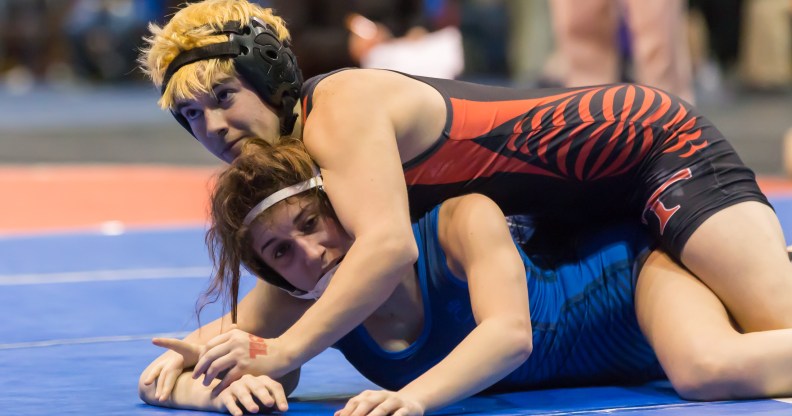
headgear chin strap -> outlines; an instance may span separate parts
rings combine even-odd
[[[246,25],[236,21],[229,22],[215,34],[229,34],[229,40],[192,49],[181,52],[169,65],[165,73],[161,89],[161,95],[165,90],[171,78],[181,67],[198,61],[215,58],[226,58],[233,59],[236,71],[250,84],[261,98],[277,111],[281,123],[280,130],[283,135],[289,135],[293,130],[297,117],[293,110],[300,96],[303,78],[295,56],[291,49],[288,41],[281,42],[276,34],[266,23],[255,17]],[[176,120],[194,136],[188,121],[179,113],[171,111]]]
[[[282,288],[281,289],[285,291],[290,295],[296,298],[308,300],[317,300],[324,292],[329,285],[332,278],[340,265],[340,262],[323,275],[317,282],[315,286],[312,290],[306,292],[298,289],[292,291]]]

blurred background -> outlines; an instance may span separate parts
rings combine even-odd
[[[667,87],[692,101],[723,131],[750,167],[763,174],[784,175],[782,139],[792,124],[792,0],[326,0],[262,0],[257,3],[276,8],[286,19],[294,38],[294,48],[307,76],[344,66],[389,66],[388,62],[415,63],[422,68],[441,68],[447,76],[493,84],[532,87],[573,85],[582,79],[612,81],[624,80],[663,85],[662,76],[646,75],[646,68],[680,67],[683,87]],[[160,164],[186,166],[220,166],[217,161],[156,106],[157,93],[136,68],[135,60],[149,21],[163,23],[181,1],[157,0],[0,0],[0,165],[55,164]],[[442,62],[427,62],[436,51],[449,52]],[[654,44],[639,40],[652,36],[663,38]],[[648,6],[659,1],[660,10]]]

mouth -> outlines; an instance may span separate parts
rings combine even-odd
[[[346,256],[340,256],[340,257],[332,261],[326,266],[322,269],[322,272],[320,276],[320,279],[326,275],[326,274],[339,265],[344,258]]]

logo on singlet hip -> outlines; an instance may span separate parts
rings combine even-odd
[[[666,226],[672,217],[682,206],[678,205],[668,208],[660,201],[660,195],[672,185],[677,182],[689,179],[693,177],[690,167],[677,172],[667,180],[651,195],[646,204],[643,212],[642,221],[645,225],[649,223],[646,217],[647,211],[651,211],[655,214],[659,221],[659,225],[660,235],[663,235]]]

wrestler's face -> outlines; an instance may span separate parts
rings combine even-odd
[[[335,220],[322,214],[316,201],[297,197],[293,197],[271,208],[268,218],[254,223],[251,227],[253,249],[262,260],[296,288],[307,291],[312,290],[321,277],[340,262],[351,246],[352,240]]]
[[[259,97],[246,81],[235,77],[215,85],[211,93],[200,94],[195,99],[176,101],[175,110],[188,121],[194,135],[212,154],[229,163],[239,155],[243,144],[247,137],[258,137],[272,143],[279,137],[280,121],[274,110]]]

